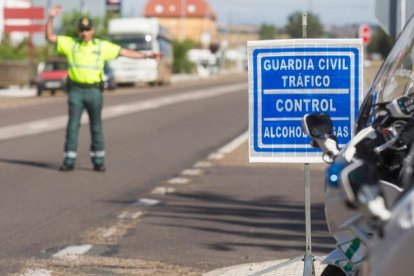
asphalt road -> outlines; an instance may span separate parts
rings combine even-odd
[[[150,190],[161,181],[173,175],[246,129],[247,94],[245,88],[234,93],[203,99],[177,103],[109,119],[105,121],[104,125],[108,156],[107,161],[108,173],[102,174],[92,172],[89,157],[89,135],[87,126],[82,127],[79,139],[79,158],[76,171],[72,173],[62,173],[57,171],[62,159],[62,150],[64,135],[64,129],[1,141],[0,146],[0,170],[2,191],[0,195],[0,258],[13,260],[29,258],[37,255],[44,250],[78,241],[80,234],[92,227],[100,224],[112,214],[122,207],[123,203],[134,202],[141,194]],[[0,111],[1,127],[25,123],[35,120],[54,118],[66,114],[66,105],[64,97],[43,103],[37,98],[30,104],[12,108],[5,108]],[[194,85],[181,85],[157,89],[138,88],[137,91],[125,91],[121,93],[108,95],[106,102],[107,107],[180,94],[187,94],[236,81],[246,82],[244,77]]]
[[[107,173],[93,172],[89,157],[89,136],[87,124],[82,126],[79,139],[78,160],[75,172],[63,173],[58,171],[62,158],[64,130],[62,122],[53,119],[64,118],[66,111],[65,97],[24,99],[0,106],[0,274],[34,275],[38,269],[45,274],[59,271],[63,275],[198,275],[216,268],[248,262],[292,257],[304,253],[303,167],[274,165],[258,166],[249,165],[246,159],[247,149],[246,143],[219,161],[209,155],[245,131],[248,126],[247,76],[239,75],[160,88],[130,88],[106,95],[104,128],[107,148]],[[321,182],[323,166],[317,166],[312,172],[312,184],[314,252],[324,254],[332,248],[334,242],[328,235],[323,216],[323,186]],[[61,250],[73,245],[93,246],[81,257],[58,258]],[[144,198],[160,201],[156,206],[143,206]],[[14,138],[1,138],[2,133],[12,130],[15,134]],[[198,166],[203,168],[197,171],[193,165],[200,161],[209,162]],[[170,190],[154,192],[156,187]],[[175,185],[172,179],[185,181]]]

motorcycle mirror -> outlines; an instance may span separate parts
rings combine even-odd
[[[309,114],[305,115],[302,121],[302,125],[304,130],[310,137],[319,139],[321,138],[325,138],[333,136],[333,125],[331,120],[328,114],[324,113],[312,113],[314,114]]]

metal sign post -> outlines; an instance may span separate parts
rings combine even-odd
[[[249,83],[249,162],[298,163],[304,163],[306,250],[304,255],[251,274],[255,276],[263,275],[296,262],[304,261],[304,276],[315,275],[314,262],[318,257],[312,255],[311,232],[310,168],[310,163],[322,163],[322,151],[310,146],[310,139],[302,129],[301,124],[303,116],[310,113],[324,112],[331,116],[334,126],[334,130],[340,146],[347,144],[351,139],[352,134],[362,98],[362,89],[363,47],[361,39],[307,39],[307,13],[302,14],[303,39],[255,41],[248,41]]]
[[[311,275],[315,275],[314,264],[314,258],[316,258],[312,255],[311,244],[311,201],[310,196],[311,198],[310,191],[310,164],[305,162],[304,167],[304,174],[305,182],[304,180],[305,194],[305,218],[306,240],[306,249],[304,259],[304,271],[303,276]],[[302,32],[303,38],[307,38],[307,14],[303,12],[302,17]]]

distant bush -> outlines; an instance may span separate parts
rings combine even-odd
[[[194,68],[194,64],[188,59],[188,51],[194,47],[194,43],[190,40],[186,40],[182,41],[174,40],[173,43],[174,60],[173,65],[173,72],[176,73],[189,73],[193,72]]]
[[[0,61],[15,60],[23,60],[28,59],[28,40],[24,39],[22,42],[15,45],[12,44],[9,36],[6,33],[3,38],[2,42],[0,45]]]

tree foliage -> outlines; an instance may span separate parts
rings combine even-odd
[[[302,12],[295,12],[288,16],[288,22],[285,28],[287,33],[289,34],[291,38],[302,38]],[[323,36],[323,27],[317,15],[310,12],[307,15],[307,38],[319,38]]]
[[[192,72],[194,68],[194,64],[188,59],[188,52],[192,47],[193,49],[194,43],[190,40],[186,40],[182,41],[174,40],[173,43],[174,60],[173,65],[173,72],[176,73],[190,73]]]
[[[28,39],[25,39],[20,43],[16,45],[12,44],[9,35],[5,34],[3,38],[2,42],[0,45],[0,59],[1,61],[10,60],[23,60],[28,59]]]
[[[374,30],[374,33],[372,39],[370,43],[367,47],[367,51],[373,53],[371,52],[376,52],[381,54],[384,60],[391,50],[395,42],[395,39],[391,36],[387,35],[382,28],[378,27]]]
[[[261,40],[274,39],[277,32],[276,27],[272,25],[264,24],[263,23],[260,27],[259,32],[259,39]]]
[[[78,23],[81,18],[87,17],[92,19],[95,31],[95,35],[93,36],[103,39],[108,39],[108,27],[107,29],[109,19],[111,19],[114,15],[108,14],[103,18],[96,17],[92,17],[89,13],[85,13],[78,11],[74,10],[74,11],[64,13],[62,17],[62,26],[59,33],[69,36],[74,36],[74,37],[78,36]]]

